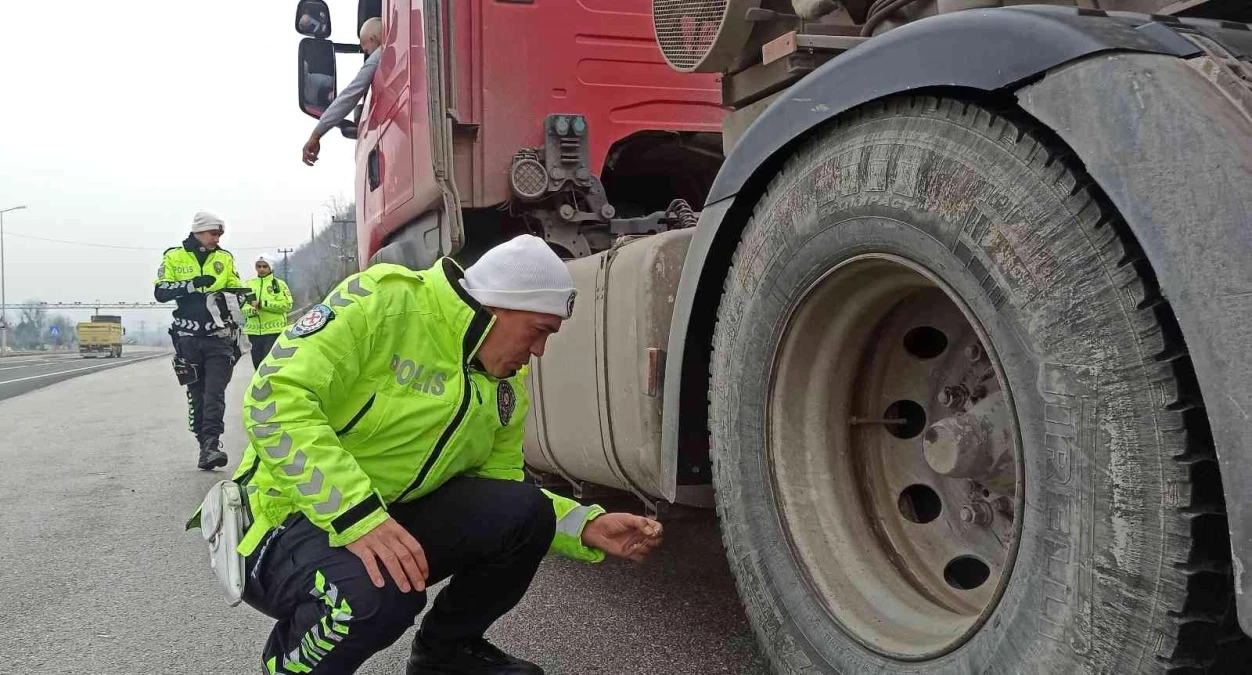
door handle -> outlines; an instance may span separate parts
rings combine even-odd
[[[376,146],[368,155],[367,160],[367,184],[370,191],[376,190],[381,185],[381,176],[380,153]]]

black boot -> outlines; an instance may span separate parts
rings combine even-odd
[[[543,669],[536,665],[509,655],[483,639],[449,647],[429,645],[419,634],[414,639],[405,675],[543,675]]]
[[[228,457],[226,453],[221,450],[221,443],[216,437],[208,437],[203,440],[200,446],[199,460],[197,465],[199,469],[206,471],[225,466],[228,462]]]

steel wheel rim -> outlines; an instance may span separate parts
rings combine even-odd
[[[918,263],[890,254],[865,254],[842,262],[809,286],[789,310],[787,322],[772,359],[766,430],[770,477],[786,542],[810,590],[841,629],[870,650],[901,660],[926,660],[951,652],[970,638],[992,613],[1011,574],[1020,534],[1023,492],[1020,435],[1000,361],[977,320],[952,289]],[[933,424],[944,418],[969,419],[974,402],[946,400],[939,392],[980,369],[993,376],[976,411],[995,409],[984,417],[1007,444],[1012,466],[996,463],[995,481],[940,475],[927,461],[923,446],[934,442]],[[883,419],[889,411],[910,425],[852,424],[848,420]],[[889,404],[913,400],[923,411],[926,423],[918,431],[916,410]],[[980,346],[982,366],[964,349],[970,343]],[[934,334],[913,329],[935,328],[947,338],[942,349]],[[993,481],[996,490],[972,494],[971,487],[985,488]],[[987,521],[980,501],[991,507],[990,525]],[[928,492],[940,501],[936,515]],[[980,565],[987,575],[979,584]]]

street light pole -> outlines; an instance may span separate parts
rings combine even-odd
[[[3,219],[3,214],[10,211],[23,210],[28,207],[23,205],[0,210],[0,308],[5,307],[7,300],[5,288],[4,254],[5,256]],[[0,358],[7,357],[7,337],[8,329],[7,310],[0,309]]]

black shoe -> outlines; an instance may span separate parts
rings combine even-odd
[[[201,442],[198,464],[198,468],[206,471],[225,466],[228,462],[228,457],[226,453],[221,450],[221,442],[216,438],[210,437]]]
[[[467,643],[448,648],[431,646],[418,635],[414,638],[411,654],[407,664],[406,675],[543,675],[543,669],[530,662],[510,656],[484,639],[480,639]]]

